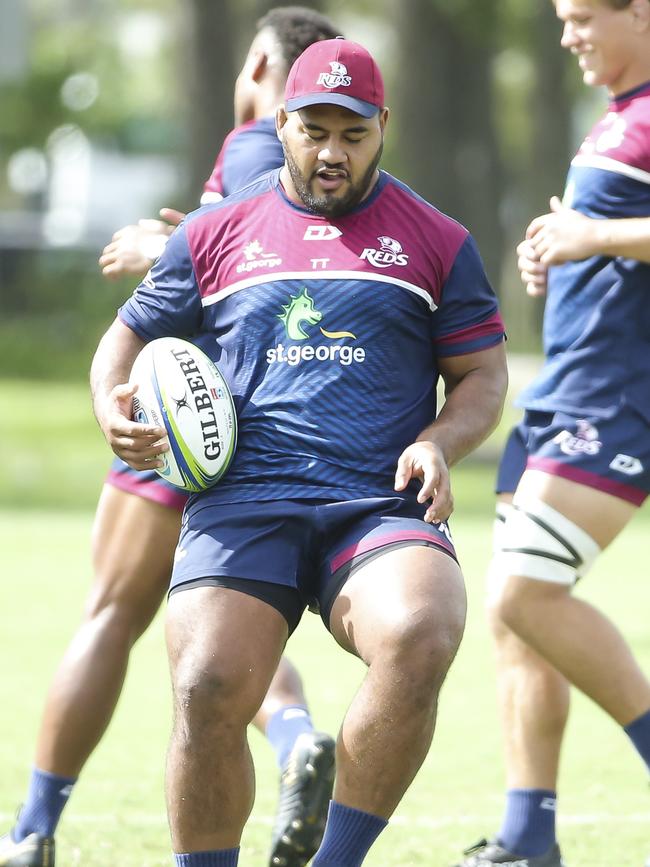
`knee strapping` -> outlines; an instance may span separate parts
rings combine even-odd
[[[585,531],[559,512],[540,500],[528,500],[519,503],[516,498],[509,510],[500,531],[491,570],[491,583],[499,578],[503,582],[508,576],[515,575],[570,586],[587,573],[601,549],[598,545]]]

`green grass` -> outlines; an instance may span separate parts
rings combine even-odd
[[[8,827],[25,788],[47,682],[79,618],[89,578],[89,535],[94,501],[108,460],[85,401],[85,390],[47,388],[48,413],[26,422],[17,392],[10,390],[13,403],[5,402],[7,391],[0,384],[0,407],[12,406],[23,423],[18,441],[23,445],[26,465],[36,462],[43,471],[17,509],[8,506],[8,491],[16,479],[0,480],[0,542],[2,573],[0,584],[0,637],[3,678],[0,717],[0,820]],[[365,863],[371,867],[448,867],[464,846],[496,829],[502,806],[503,777],[492,654],[483,615],[483,576],[490,552],[492,467],[466,463],[454,473],[457,512],[452,526],[468,584],[469,616],[465,639],[443,692],[435,743],[418,777]],[[151,867],[170,864],[170,848],[162,794],[164,756],[170,723],[169,680],[159,617],[135,649],[124,695],[109,731],[84,771],[57,834],[60,867]],[[576,694],[563,758],[560,833],[569,867],[640,867],[650,850],[650,803],[644,770],[619,728],[581,696]],[[650,671],[650,638],[647,627],[650,593],[647,570],[649,518],[642,513],[598,562],[581,592],[610,613],[631,641],[643,665]],[[334,733],[363,674],[362,666],[337,648],[316,617],[307,614],[287,650],[303,674],[316,725]],[[277,776],[271,749],[256,731],[250,733],[259,777],[255,808],[243,839],[242,867],[264,867],[276,792]],[[65,495],[67,509],[56,507],[61,463],[70,479]],[[0,444],[13,424],[2,411]],[[73,448],[79,449],[81,467],[74,471]]]

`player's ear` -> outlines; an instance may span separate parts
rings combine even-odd
[[[253,60],[254,61],[251,73],[252,80],[257,84],[262,80],[267,70],[269,62],[269,58],[265,51],[259,51],[255,53]]]
[[[282,103],[276,110],[276,133],[279,140],[282,141],[282,131],[288,120],[288,115],[286,111],[285,107]]]
[[[383,135],[389,118],[390,112],[387,106],[381,109],[379,116],[379,120],[380,128]]]

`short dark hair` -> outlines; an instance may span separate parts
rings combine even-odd
[[[342,35],[339,29],[325,16],[309,8],[298,6],[275,7],[257,21],[257,31],[267,28],[272,29],[278,40],[288,71],[305,49],[315,42],[335,38]]]

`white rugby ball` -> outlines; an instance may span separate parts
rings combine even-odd
[[[170,448],[160,457],[165,463],[155,471],[172,485],[189,492],[197,492],[213,486],[226,472],[233,458],[237,437],[237,423],[234,405],[228,386],[217,368],[204,352],[188,341],[173,337],[165,337],[152,340],[139,352],[131,371],[130,382],[139,384],[133,399],[132,418],[138,422],[158,425],[166,429]]]

